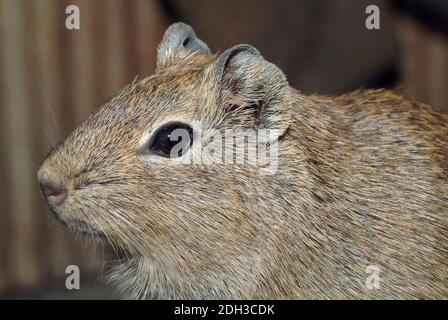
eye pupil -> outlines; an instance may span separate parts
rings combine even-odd
[[[172,158],[173,157],[179,157],[183,155],[191,146],[193,141],[193,132],[192,128],[188,125],[183,123],[177,122],[173,122],[165,125],[160,128],[154,133],[149,145],[149,151],[160,156]]]

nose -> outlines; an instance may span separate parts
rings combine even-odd
[[[61,187],[49,184],[41,184],[42,191],[44,195],[52,206],[58,206],[62,204],[66,198],[67,194],[67,192]]]
[[[38,174],[38,178],[41,188],[43,194],[48,201],[50,205],[55,207],[59,206],[63,203],[67,196],[67,191],[59,181],[51,174],[45,170],[40,170]]]

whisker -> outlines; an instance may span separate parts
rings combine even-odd
[[[28,155],[19,154],[13,153],[8,153],[7,155],[9,156],[22,158],[24,159],[31,160],[34,164],[37,167],[35,168],[40,167],[41,164],[40,161],[39,161]]]
[[[53,144],[49,135],[46,129],[42,126],[42,129],[47,139],[47,141],[50,147],[53,147]]]
[[[56,130],[57,134],[58,141],[60,138],[60,131],[58,126],[57,125],[55,115],[53,110],[41,86],[40,90],[44,98],[46,104],[50,112],[50,114],[51,118]]]
[[[115,246],[108,235],[105,231],[101,224],[96,222],[95,218],[93,218],[93,220],[95,224],[100,230],[104,235],[107,241],[111,247],[114,253],[118,260],[120,257],[118,253],[118,248],[115,247]]]
[[[105,97],[94,82],[90,75],[87,73],[85,73],[85,74],[89,81],[92,85],[97,93],[100,97],[101,98],[101,102],[103,102],[105,101]],[[83,53],[85,56],[85,52],[83,49]]]
[[[105,100],[105,97],[101,92],[94,82],[88,74],[85,75],[88,77],[89,81],[92,85],[97,93],[100,97],[101,98],[101,102],[102,104]]]

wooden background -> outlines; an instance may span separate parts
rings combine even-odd
[[[109,249],[87,243],[70,234],[50,217],[40,196],[36,180],[36,170],[50,148],[60,141],[90,113],[121,87],[136,77],[150,74],[154,67],[156,48],[164,30],[171,20],[181,19],[193,25],[200,36],[210,43],[213,50],[222,49],[239,42],[253,43],[272,61],[282,67],[293,85],[307,92],[340,93],[370,83],[369,75],[393,65],[400,73],[394,86],[401,86],[407,94],[448,111],[448,51],[446,37],[416,23],[411,19],[389,11],[384,14],[385,27],[378,33],[366,33],[362,26],[356,27],[366,17],[361,7],[373,1],[349,0],[340,2],[339,6],[332,0],[314,1],[327,10],[323,14],[307,19],[294,19],[293,15],[309,7],[311,2],[306,0],[284,3],[280,9],[274,9],[272,2],[261,1],[254,16],[254,1],[249,1],[240,8],[235,4],[224,6],[222,2],[199,1],[189,5],[179,1],[166,2],[151,0],[0,0],[0,289],[0,297],[19,297],[28,292],[39,292],[50,287],[63,287],[66,265],[77,264],[90,287],[95,286],[105,260],[113,259]],[[65,29],[65,7],[70,4],[77,4],[81,10],[81,29],[74,31]],[[279,32],[286,33],[289,39],[278,37]],[[280,46],[289,41],[293,47]],[[360,63],[354,63],[358,56],[363,58]],[[338,70],[339,65],[351,71]],[[338,14],[326,14],[336,9]],[[255,19],[247,19],[248,14],[252,14]],[[272,16],[270,20],[259,18]]]
[[[17,292],[55,283],[64,284],[66,265],[75,264],[80,267],[82,276],[91,274],[95,277],[102,265],[103,248],[85,244],[53,220],[48,214],[39,192],[36,180],[36,173],[40,163],[51,147],[63,138],[90,113],[122,86],[133,80],[136,75],[144,76],[150,74],[155,64],[155,49],[167,23],[157,2],[142,0],[125,1],[109,0],[90,0],[76,1],[42,0],[34,1],[0,0],[0,99],[1,111],[0,142],[1,146],[0,169],[1,180],[0,189],[0,292],[9,291]],[[65,7],[70,4],[77,4],[81,9],[81,30],[70,31],[65,28]]]

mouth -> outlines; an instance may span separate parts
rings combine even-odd
[[[71,230],[81,234],[90,238],[101,237],[101,238],[105,237],[104,233],[87,223],[83,221],[75,219],[64,219],[51,207],[50,206],[50,210],[52,214],[56,219],[57,221],[63,225]]]
[[[103,238],[105,236],[103,232],[82,221],[76,220],[70,220],[72,221],[67,221],[63,224],[72,230],[90,238],[99,237]]]

